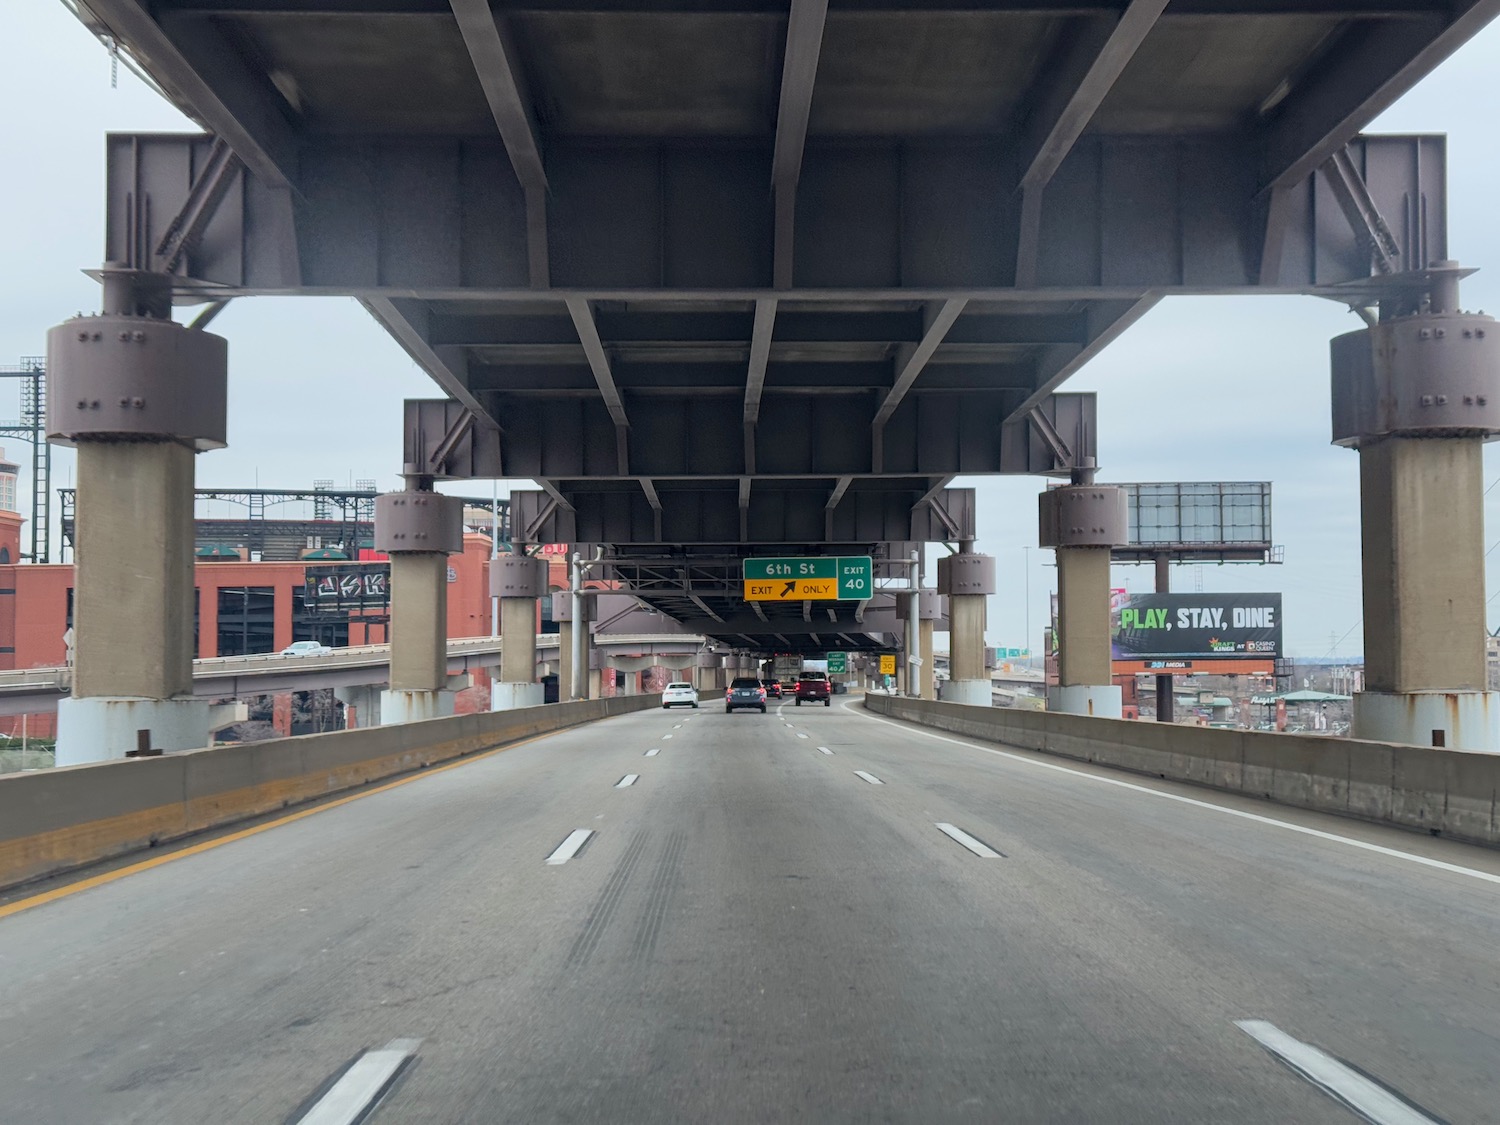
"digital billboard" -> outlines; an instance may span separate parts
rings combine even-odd
[[[1280,593],[1208,594],[1131,594],[1116,603],[1111,612],[1112,657],[1118,661],[1144,661],[1155,667],[1181,667],[1180,661],[1273,660],[1282,654],[1282,605]]]

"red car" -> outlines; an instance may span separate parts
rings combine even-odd
[[[796,705],[800,707],[804,701],[816,703],[821,702],[826,706],[831,706],[832,687],[825,672],[809,671],[801,674],[796,687]]]

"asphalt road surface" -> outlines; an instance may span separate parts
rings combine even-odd
[[[829,707],[647,712],[543,737],[0,918],[0,1122],[300,1122],[393,1044],[404,1062],[372,1117],[377,1122],[1353,1122],[1352,1100],[1370,1121],[1500,1122],[1500,853],[1023,753],[998,751],[866,715],[854,697]]]

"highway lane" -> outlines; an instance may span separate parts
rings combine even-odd
[[[1006,756],[865,715],[842,699],[832,708],[642,713],[567,731],[0,920],[0,1121],[290,1121],[358,1055],[398,1039],[421,1040],[414,1060],[376,1115],[376,1121],[1354,1121],[1333,1098],[1271,1057],[1236,1021],[1262,1020],[1375,1076],[1440,1120],[1500,1121],[1500,885],[1218,811],[1236,809],[1500,876],[1496,853],[1021,753]],[[934,825],[951,824],[1004,855],[981,859]],[[567,863],[543,862],[577,828],[595,833]]]

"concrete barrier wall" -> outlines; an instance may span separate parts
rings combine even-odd
[[[1328,737],[1194,727],[963,705],[866,694],[866,706],[874,712],[979,739],[1268,799],[1279,803],[1389,823],[1482,844],[1500,846],[1500,756]]]
[[[269,740],[249,744],[0,777],[0,889],[358,787],[362,785],[544,733],[659,705],[659,696],[641,695],[449,717],[405,724]]]

